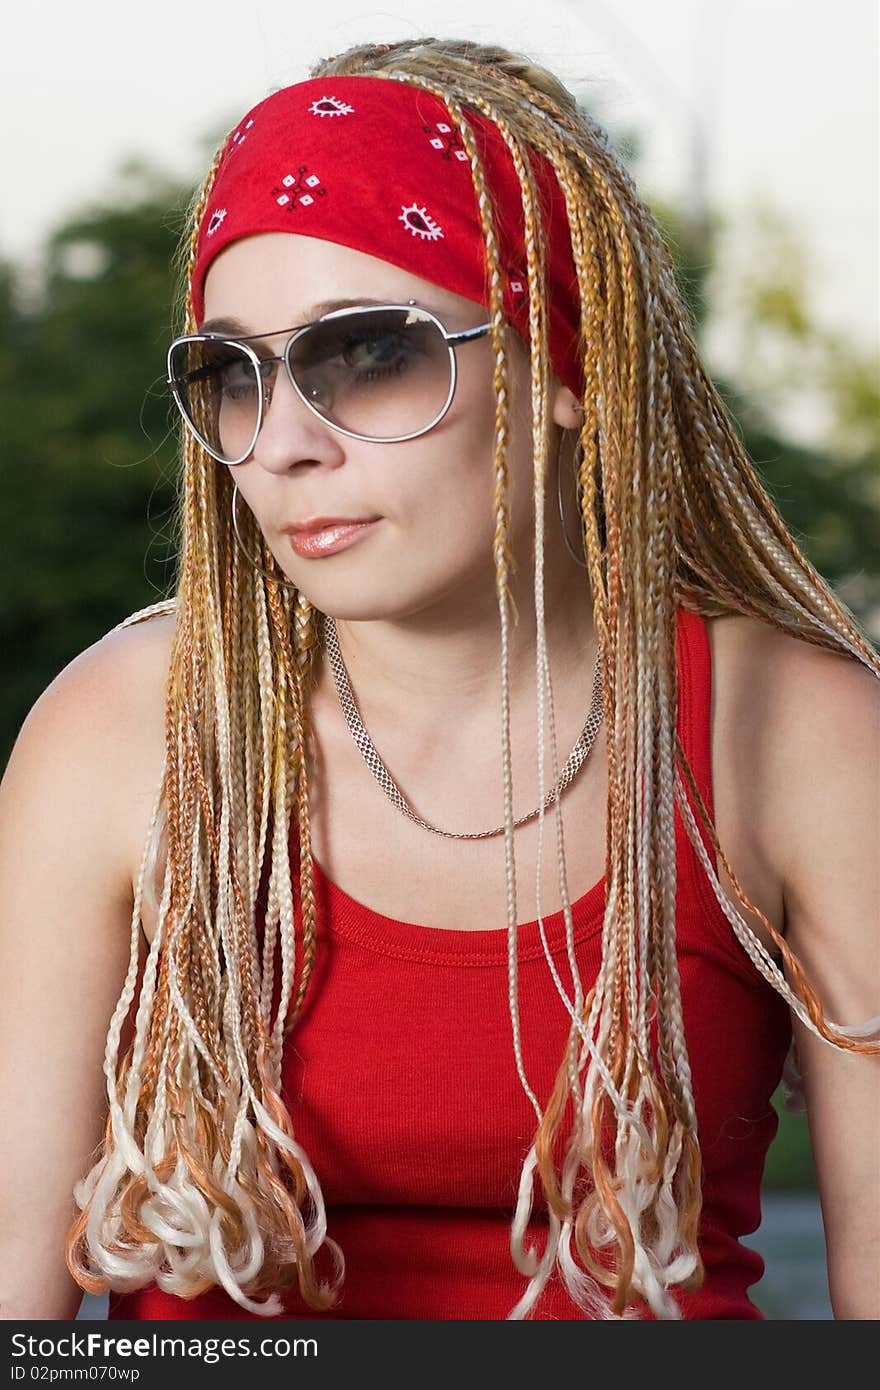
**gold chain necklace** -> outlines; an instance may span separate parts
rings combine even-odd
[[[505,825],[479,832],[452,832],[435,826],[415,813],[392,778],[373,744],[360,716],[339,646],[335,619],[324,614],[323,629],[325,645],[341,707],[351,735],[367,766],[386,795],[401,812],[423,828],[441,836],[466,840],[488,838],[504,833]],[[594,668],[591,705],[586,722],[561,773],[558,786],[559,796],[566,789],[585,761],[591,749],[603,717],[599,657],[597,652]],[[541,810],[537,808],[513,822],[515,828],[536,817]],[[544,802],[545,811],[554,802],[557,792],[552,787]]]

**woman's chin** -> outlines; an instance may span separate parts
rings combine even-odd
[[[414,590],[409,591],[398,581],[393,587],[376,585],[368,590],[366,585],[303,585],[302,591],[314,608],[340,621],[356,623],[408,621],[420,614],[439,611],[443,607],[440,597]]]

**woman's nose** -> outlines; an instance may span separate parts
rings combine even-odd
[[[344,460],[343,438],[328,425],[324,424],[305,403],[292,384],[283,365],[278,364],[270,382],[263,382],[264,391],[262,422],[252,455],[254,461],[272,471],[289,468],[292,464],[302,461],[318,461],[337,465]]]

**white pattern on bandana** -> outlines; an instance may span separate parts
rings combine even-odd
[[[255,124],[252,118],[242,127],[237,130],[232,138],[230,150],[238,148],[245,142],[248,133]]]
[[[306,175],[307,165],[301,165],[296,176],[289,173],[282,178],[280,186],[274,187],[271,191],[278,205],[292,210],[297,206],[306,207],[314,203],[315,198],[311,192],[302,191],[306,189],[316,190],[316,195],[322,197],[326,195],[327,190],[320,186],[321,182],[320,177],[314,173]]]
[[[311,114],[322,117],[327,116],[332,117],[353,114],[354,108],[348,104],[332,96],[328,96],[314,101],[309,108]]]
[[[462,163],[468,160],[468,155],[461,143],[460,135],[448,123],[438,122],[432,125],[428,124],[423,125],[423,130],[429,137],[429,144],[447,160],[453,157]]]
[[[442,238],[444,234],[439,225],[428,213],[426,207],[414,204],[407,206],[402,206],[402,211],[398,218],[413,235],[422,239],[435,240]]]

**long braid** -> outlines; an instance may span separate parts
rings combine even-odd
[[[296,1279],[303,1297],[316,1310],[331,1305],[344,1269],[340,1250],[327,1238],[336,1266],[333,1285],[315,1279],[314,1255],[326,1236],[326,1219],[316,1175],[295,1140],[273,1068],[251,917],[240,883],[253,887],[250,849],[241,828],[256,802],[242,790],[253,783],[254,759],[234,717],[261,700],[275,712],[261,721],[260,784],[271,782],[275,809],[274,870],[286,859],[287,684],[282,677],[291,666],[273,652],[269,682],[246,698],[235,683],[247,678],[230,633],[230,610],[253,580],[230,545],[229,531],[218,527],[220,474],[189,439],[184,444],[183,530],[176,630],[169,675],[164,793],[167,834],[165,885],[157,933],[147,964],[134,1041],[128,1058],[117,1061],[123,1004],[133,997],[140,898],[135,905],[129,973],[108,1037],[106,1073],[111,1107],[103,1156],[77,1190],[83,1211],[69,1234],[68,1263],[75,1277],[92,1287],[131,1287],[153,1278],[163,1288],[192,1295],[219,1282],[246,1310],[270,1316],[283,1309],[276,1290]],[[196,988],[193,959],[198,954],[200,978],[220,983],[215,1009],[208,1011],[206,991]],[[201,220],[220,154],[191,211],[195,228]],[[292,903],[288,894],[281,938],[293,947]],[[120,1255],[122,1229],[137,1245],[129,1256]],[[193,230],[183,274],[190,275],[196,246]],[[280,614],[268,599],[277,641]],[[141,870],[157,844],[152,834]],[[184,321],[193,328],[191,304]]]
[[[496,403],[493,550],[499,611],[510,1007],[515,1065],[538,1122],[521,1174],[510,1248],[529,1285],[509,1317],[528,1317],[556,1262],[575,1305],[594,1317],[633,1317],[644,1300],[659,1318],[679,1316],[671,1290],[699,1284],[700,1157],[675,948],[675,806],[733,932],[758,970],[812,1030],[837,1047],[876,1053],[879,1044],[826,1019],[817,995],[787,944],[745,895],[721,848],[676,731],[675,609],[681,603],[706,616],[739,611],[880,671],[880,661],[849,611],[803,556],[758,477],[698,357],[662,238],[602,131],[550,73],[499,47],[425,39],[349,50],[316,66],[311,76],[365,73],[422,87],[444,99],[470,162],[484,240]],[[295,1282],[310,1308],[331,1307],[345,1274],[342,1253],[328,1235],[322,1191],[281,1095],[281,1053],[313,978],[317,944],[309,810],[309,700],[320,648],[318,616],[306,598],[246,569],[230,532],[230,478],[187,436],[180,498],[181,558],[177,597],[131,615],[126,623],[177,612],[166,700],[166,759],[135,895],[129,968],[108,1034],[105,1064],[110,1109],[102,1155],[76,1190],[81,1211],[69,1234],[67,1263],[89,1290],[135,1288],[154,1279],[169,1292],[192,1296],[219,1282],[244,1309],[267,1316],[283,1310],[278,1292]],[[571,997],[544,952],[572,1026],[546,1109],[528,1084],[519,1029],[509,693],[509,608],[513,606],[508,500],[509,382],[499,247],[489,186],[467,116],[471,109],[494,121],[510,152],[521,187],[530,309],[530,370],[534,456],[536,655],[539,778],[544,801],[544,720],[549,719],[555,783],[559,777],[543,603],[543,502],[549,439],[549,381],[542,215],[528,149],[549,160],[565,198],[580,305],[584,390],[577,473],[586,574],[593,605],[607,737],[606,897],[599,972],[585,996],[574,959],[559,798],[555,799],[557,856],[572,978]],[[120,1059],[121,1028],[136,994],[140,905],[164,854],[158,928],[144,968],[133,1044]],[[193,201],[179,256],[183,331],[195,329],[189,284],[199,228],[226,143]],[[705,829],[743,907],[758,916],[781,948],[785,975],[721,887],[700,835]],[[536,1172],[547,1196],[548,1240],[541,1261],[524,1243]],[[263,947],[260,952],[253,905],[266,853],[270,855]],[[296,939],[289,825],[298,835],[301,940]],[[318,1283],[313,1260],[325,1243],[336,1265],[331,1283]],[[555,1154],[570,1101],[574,1124],[558,1166]],[[280,946],[280,1005],[271,1018],[276,950]],[[650,1015],[656,1015],[657,1066],[650,1047]],[[251,543],[264,544],[252,518]]]
[[[294,769],[297,793],[298,835],[300,847],[300,895],[303,927],[301,980],[291,1010],[289,1029],[293,1027],[300,1013],[314,968],[317,950],[317,921],[308,801],[309,795],[308,770],[308,698],[319,645],[315,611],[303,594],[296,592],[293,622],[294,642],[295,740],[296,761]]]

